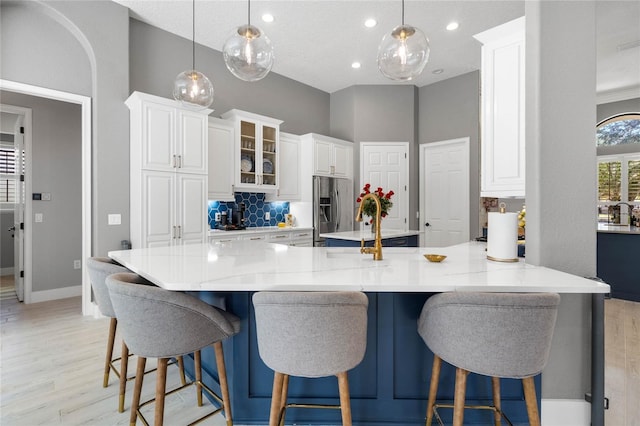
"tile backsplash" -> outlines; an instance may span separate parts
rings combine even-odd
[[[285,222],[285,215],[289,213],[289,202],[275,201],[265,201],[265,194],[261,193],[235,193],[235,202],[230,202],[209,200],[208,205],[208,220],[210,229],[217,226],[215,219],[216,213],[219,213],[235,211],[239,203],[244,202],[246,208],[245,215],[245,223],[247,227],[252,227],[275,226],[280,222]],[[265,213],[270,212],[270,220],[265,220]]]

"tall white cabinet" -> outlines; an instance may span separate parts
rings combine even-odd
[[[125,102],[130,110],[130,183],[131,239],[133,248],[164,246],[206,242],[208,229],[207,210],[208,166],[208,115],[212,110],[195,111],[184,108],[179,102],[135,91]]]
[[[481,54],[481,172],[481,197],[525,197],[525,18],[522,17],[473,36],[482,43]]]

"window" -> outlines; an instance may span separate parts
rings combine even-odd
[[[13,145],[1,144],[0,147],[0,206],[13,208],[13,205],[16,201],[16,196],[17,180],[18,176],[16,172],[16,151]]]
[[[626,154],[628,155],[604,156],[598,158],[598,221],[625,225],[630,223],[630,215],[640,216],[640,154]]]
[[[602,156],[598,156],[598,221],[625,225],[636,222],[640,227],[640,152],[636,153]],[[636,144],[640,150],[640,113],[623,113],[611,117],[599,123],[597,127],[597,146],[615,146]]]
[[[608,146],[619,145],[636,144],[640,145],[640,114],[634,113],[624,113],[609,118],[597,124],[597,146]]]

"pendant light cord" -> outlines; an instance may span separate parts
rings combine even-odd
[[[251,12],[250,14],[251,7],[250,0],[248,0],[248,17],[247,22],[248,20],[248,26],[250,26],[251,25],[250,20]]]
[[[196,70],[195,65],[195,0],[192,0],[192,70]]]
[[[401,22],[403,27],[404,25],[404,21],[405,11],[404,13],[405,4],[404,0],[402,0],[402,18]]]

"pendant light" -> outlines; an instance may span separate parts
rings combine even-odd
[[[402,0],[402,24],[396,27],[389,33],[384,36],[378,50],[378,56],[377,60],[379,69],[384,76],[392,80],[407,81],[412,79],[421,74],[428,61],[430,50],[428,39],[421,30],[413,26],[405,25],[404,20],[404,0]]]
[[[243,25],[236,28],[224,44],[223,51],[223,55],[226,66],[233,75],[242,80],[252,82],[260,80],[268,74],[273,66],[274,58],[272,45],[268,37],[258,28],[252,25],[250,19],[250,0],[248,0],[248,21],[247,25]]]
[[[176,78],[174,82],[173,96],[185,106],[194,109],[202,109],[207,108],[212,104],[214,96],[214,90],[211,81],[203,74],[195,69],[195,0],[192,0],[192,69],[181,72]]]

